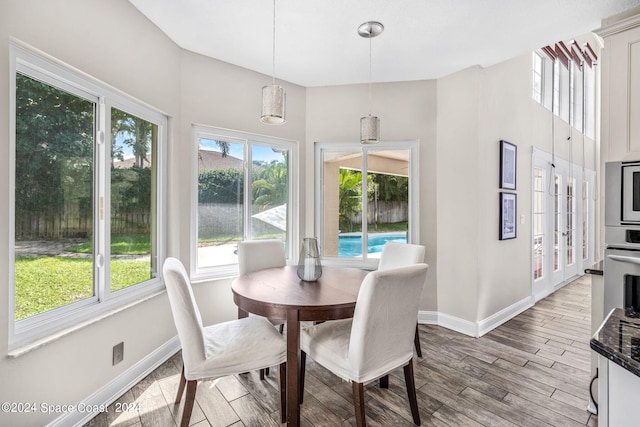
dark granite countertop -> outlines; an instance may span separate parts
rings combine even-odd
[[[615,308],[609,315],[594,335],[590,341],[590,347],[598,353],[619,365],[635,375],[640,377],[640,318],[633,318],[625,316],[624,310],[620,308]]]
[[[599,261],[591,266],[591,267],[584,270],[585,274],[603,275],[603,261]]]

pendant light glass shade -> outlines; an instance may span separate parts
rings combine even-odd
[[[375,144],[379,142],[379,138],[380,134],[379,130],[379,120],[377,116],[373,116],[369,115],[361,118],[360,121],[360,140],[361,144]]]
[[[285,122],[285,112],[286,96],[283,86],[275,85],[265,86],[262,89],[262,108],[261,121],[266,124],[281,124]]]

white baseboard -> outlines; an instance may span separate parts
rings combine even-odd
[[[477,337],[477,323],[473,322],[453,316],[443,313],[438,313],[438,325],[472,337]]]
[[[487,333],[526,310],[534,305],[534,301],[532,297],[527,297],[519,301],[492,315],[476,323],[477,327],[478,337],[482,336]]]
[[[434,311],[420,311],[418,315],[418,324],[429,324],[438,325],[472,337],[479,337],[487,333],[531,307],[533,306],[535,300],[531,297],[527,297],[496,313],[483,320],[475,322],[470,321],[446,314]]]
[[[83,408],[105,406],[112,403],[127,391],[176,353],[181,348],[177,335],[161,346],[91,395],[86,398],[76,406],[85,407]],[[48,427],[61,426],[82,426],[98,414],[98,412],[86,412],[72,411],[64,414],[57,418],[47,425]]]

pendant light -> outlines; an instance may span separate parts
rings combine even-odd
[[[275,84],[275,46],[276,24],[276,5],[274,0],[273,3],[273,26],[272,49],[273,55],[272,62],[273,66],[272,79],[272,84],[269,86],[264,86],[262,89],[262,107],[261,122],[267,124],[283,124],[285,121],[285,111],[286,95],[283,87]]]
[[[362,24],[358,27],[358,33],[361,37],[369,39],[369,96],[370,112],[367,116],[360,118],[360,140],[361,144],[375,144],[379,142],[380,129],[379,122],[379,117],[371,115],[372,100],[371,97],[372,75],[371,70],[372,56],[371,52],[372,43],[371,39],[383,33],[384,27],[380,22],[374,21],[369,21]]]

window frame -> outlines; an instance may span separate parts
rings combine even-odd
[[[546,84],[545,55],[537,51],[532,52],[532,97],[535,102],[544,105]],[[536,88],[535,80],[536,76],[539,76],[540,82],[540,91],[537,93]],[[536,63],[540,65],[539,70],[536,66]],[[536,98],[537,95],[539,99]]]
[[[588,138],[595,139],[596,125],[596,109],[597,91],[596,87],[597,83],[596,67],[595,65],[591,67],[583,67],[583,74],[584,86],[583,90],[584,104],[585,111],[583,113],[584,121],[583,125],[584,133]]]
[[[334,152],[350,152],[361,151],[363,160],[362,177],[366,177],[365,170],[368,174],[366,153],[370,151],[382,151],[405,150],[409,151],[409,193],[408,226],[408,243],[420,244],[420,223],[419,219],[420,197],[419,140],[404,140],[400,141],[383,141],[373,145],[363,145],[358,142],[335,143],[327,142],[316,142],[314,148],[314,167],[315,219],[315,232],[322,252],[324,231],[323,180],[323,160],[325,151]],[[362,257],[323,257],[323,262],[329,265],[336,265],[370,269],[376,269],[379,259],[367,257],[364,253]],[[363,212],[367,212],[367,199],[363,198]]]
[[[9,172],[9,304],[9,349],[13,350],[70,328],[78,327],[85,323],[125,306],[142,300],[164,289],[161,269],[156,270],[156,277],[120,290],[116,293],[111,294],[109,272],[110,220],[99,220],[101,198],[105,212],[110,212],[110,136],[109,128],[111,108],[115,107],[153,123],[158,127],[156,178],[157,185],[155,198],[156,218],[156,265],[160,266],[164,260],[166,251],[165,237],[166,233],[166,148],[168,120],[166,115],[139,101],[58,60],[24,45],[12,41],[10,45]],[[16,184],[15,180],[16,120],[16,73],[22,74],[94,103],[93,203],[93,226],[94,240],[93,263],[93,296],[40,313],[24,319],[15,320],[15,198]]]
[[[193,124],[192,129],[192,143],[193,153],[192,157],[191,216],[190,243],[190,275],[192,280],[207,280],[234,276],[239,274],[239,268],[238,263],[218,266],[198,266],[197,254],[198,246],[198,232],[199,228],[198,219],[199,202],[198,197],[198,155],[201,138],[231,140],[236,143],[244,143],[243,173],[245,186],[243,208],[245,219],[250,217],[251,201],[251,190],[247,191],[246,185],[250,185],[251,179],[252,152],[251,147],[255,145],[259,146],[285,149],[289,151],[288,160],[288,184],[287,221],[288,239],[285,243],[285,257],[288,262],[295,259],[299,237],[298,221],[293,221],[299,216],[298,197],[298,141],[262,135],[199,124]],[[243,241],[251,234],[250,222],[244,220],[243,225]]]
[[[572,106],[571,111],[571,126],[584,134],[585,129],[584,119],[586,106],[584,96],[585,82],[585,64],[579,64],[572,61],[571,64],[571,78],[572,82],[571,101]]]

